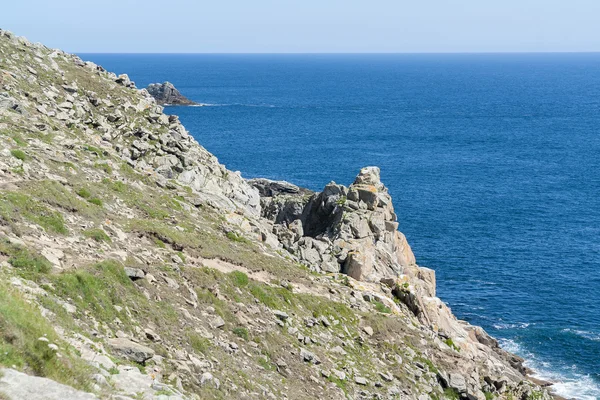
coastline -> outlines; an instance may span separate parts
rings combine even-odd
[[[191,137],[176,116],[167,116],[153,98],[136,88],[127,75],[116,76],[96,65],[0,31],[0,44],[14,55],[7,68],[12,70],[9,102],[3,113],[11,127],[37,120],[36,129],[50,124],[70,129],[68,143],[63,137],[38,148],[37,136],[23,145],[30,155],[19,149],[3,152],[3,172],[12,180],[34,186],[48,180],[62,201],[47,197],[49,190],[32,190],[35,202],[43,202],[43,215],[53,215],[54,231],[24,222],[19,230],[8,225],[6,252],[16,252],[25,247],[41,253],[45,268],[25,277],[42,281],[75,273],[84,267],[106,279],[113,268],[120,295],[146,305],[135,318],[146,318],[141,327],[120,327],[120,304],[102,328],[111,354],[143,364],[149,361],[161,373],[166,361],[182,367],[177,372],[197,390],[221,390],[221,379],[227,383],[235,363],[219,368],[219,358],[208,359],[202,350],[214,346],[223,361],[232,355],[262,366],[261,372],[270,379],[283,375],[318,398],[329,388],[343,398],[349,385],[357,394],[365,390],[398,395],[403,384],[412,397],[462,395],[482,399],[488,394],[547,400],[547,392],[524,378],[521,359],[505,351],[481,327],[460,322],[436,294],[436,272],[418,264],[406,237],[398,229],[399,223],[388,188],[382,183],[379,167],[363,167],[349,186],[329,182],[321,192],[307,193],[291,184],[266,180],[250,182],[219,164],[216,158]],[[191,339],[185,352],[170,351],[162,343],[185,343],[188,320],[201,325],[202,346],[194,346]],[[90,305],[73,294],[63,299],[50,285],[35,294],[51,295],[73,313]],[[250,353],[262,343],[248,340],[251,334],[259,338],[278,337],[258,354],[277,350],[277,359],[259,361]],[[91,231],[82,229],[89,203],[99,208],[94,210],[110,221]],[[152,322],[161,311],[164,296],[179,305],[169,325]],[[90,312],[77,314],[83,332],[96,332],[97,316]],[[105,266],[104,250],[115,253],[123,263],[140,256],[133,264]],[[87,184],[89,175],[95,177],[94,199],[89,189],[73,191],[71,186]],[[78,165],[82,172],[63,166],[83,154],[90,162]],[[29,61],[35,57],[52,65],[40,67],[54,73],[40,74]],[[55,162],[57,153],[64,157],[50,175],[37,175]],[[3,265],[10,275],[19,265],[13,256]],[[2,137],[8,148],[19,145],[16,139]],[[240,307],[260,321],[244,316],[237,319]],[[49,94],[30,96],[31,87]],[[47,247],[46,235],[52,235],[52,252]],[[212,272],[213,287],[203,286]],[[100,349],[88,349],[94,360]],[[24,283],[16,277],[20,288],[37,283]],[[39,218],[32,221],[43,225],[48,219]],[[238,384],[226,389],[237,394]],[[126,219],[118,214],[126,207]],[[21,224],[19,213],[12,217]]]

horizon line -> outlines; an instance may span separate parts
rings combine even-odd
[[[89,54],[128,55],[487,55],[514,54],[600,54],[600,50],[592,50],[590,51],[470,51],[456,52],[450,51],[428,52],[334,52],[136,52],[116,51],[118,52],[95,51],[69,51],[69,53],[76,54]]]

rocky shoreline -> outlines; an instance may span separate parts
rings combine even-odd
[[[404,399],[419,400],[462,399],[551,399],[544,383],[529,379],[521,358],[507,352],[481,328],[457,319],[436,293],[435,271],[419,266],[405,236],[400,231],[392,200],[376,166],[363,168],[349,187],[331,182],[318,194],[286,182],[263,179],[244,180],[239,172],[229,171],[191,136],[175,116],[168,116],[147,89],[138,90],[126,75],[116,75],[95,64],[0,30],[0,301],[12,307],[0,307],[0,324],[8,334],[0,334],[0,363],[5,371],[0,383],[0,395],[9,399],[45,399],[35,388],[42,383],[56,393],[54,398],[165,399],[251,398]],[[15,309],[37,324],[31,327],[10,312]]]

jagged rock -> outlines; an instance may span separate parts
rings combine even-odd
[[[148,360],[154,356],[155,352],[150,348],[123,338],[115,338],[113,339],[109,339],[107,343],[113,353],[123,358],[143,364]]]
[[[195,105],[198,104],[188,99],[184,96],[169,82],[165,82],[161,84],[159,83],[150,84],[146,89],[151,96],[155,98],[158,104],[165,105]]]

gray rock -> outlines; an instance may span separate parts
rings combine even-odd
[[[277,318],[283,321],[286,321],[289,317],[290,316],[286,313],[282,311],[278,310],[274,310],[273,313]]]
[[[450,373],[449,376],[448,382],[448,386],[456,390],[460,393],[466,393],[467,391],[467,387],[465,378],[461,375],[456,373]]]
[[[222,328],[225,324],[225,323],[224,319],[220,316],[217,316],[212,320],[211,325],[212,327],[216,329]]]
[[[357,376],[356,376],[354,380],[355,380],[355,383],[361,385],[366,386],[368,383],[367,379],[363,377]]]
[[[8,400],[21,400],[25,399],[30,400],[93,400],[98,398],[93,394],[80,391],[73,388],[56,382],[47,378],[31,376],[12,369],[0,369],[0,393]]]
[[[155,352],[150,348],[124,338],[114,338],[108,340],[108,346],[114,354],[129,360],[144,364],[148,360],[154,356]]]
[[[130,279],[134,281],[137,280],[142,279],[146,276],[145,275],[144,271],[138,268],[125,267],[124,269],[126,274]]]

